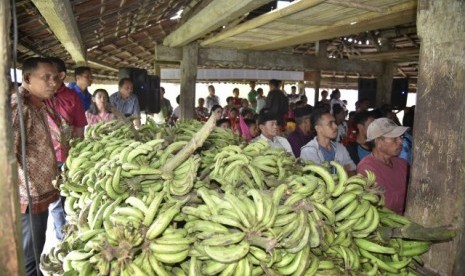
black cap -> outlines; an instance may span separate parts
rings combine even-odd
[[[295,109],[294,112],[296,118],[299,118],[307,116],[311,116],[313,109],[309,106],[303,106],[305,107],[300,107]]]
[[[268,121],[277,120],[277,116],[274,114],[269,112],[265,112],[265,113],[260,114],[258,120],[258,124],[264,124]]]

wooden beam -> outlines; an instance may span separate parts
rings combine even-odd
[[[433,244],[431,250],[422,256],[427,268],[433,268],[438,275],[465,275],[465,136],[463,114],[465,107],[465,48],[464,44],[465,30],[465,6],[463,1],[449,0],[438,1],[432,0],[421,0],[419,4],[417,24],[418,34],[421,40],[420,53],[420,62],[416,108],[415,113],[413,159],[410,184],[408,188],[406,214],[414,221],[429,227],[449,225],[457,229],[457,236],[449,242]]]
[[[201,46],[206,46],[230,37],[264,25],[284,17],[295,13],[318,5],[324,2],[324,0],[303,0],[299,1],[296,1],[284,8],[275,10],[255,18],[228,30],[226,30],[202,42],[201,41]]]
[[[377,80],[376,103],[376,107],[380,107],[384,105],[385,104],[391,104],[392,84],[395,67],[393,63],[391,62],[385,62],[387,63],[383,63],[383,67],[384,71],[383,74],[377,76]]]
[[[373,12],[381,13],[385,13],[387,9],[377,7],[363,3],[358,0],[353,0],[349,1],[343,0],[327,0],[327,3],[345,7],[352,8],[360,9]]]
[[[3,1],[0,5],[0,65],[0,107],[0,156],[3,156],[0,160],[0,192],[0,219],[1,223],[0,236],[0,248],[2,248],[2,254],[0,254],[0,270],[3,275],[25,275],[24,255],[22,249],[21,226],[21,214],[20,214],[17,167],[13,144],[13,136],[11,127],[10,94],[10,82],[7,77],[10,73],[11,59],[10,30],[11,16],[10,1]]]
[[[98,67],[103,69],[115,72],[119,72],[119,69],[116,68],[104,62],[96,60],[88,60],[89,65],[94,67]]]
[[[286,37],[268,41],[264,43],[248,47],[245,49],[256,50],[269,50],[321,40],[363,32],[370,30],[385,28],[397,25],[409,23],[414,21],[416,17],[416,13],[417,1],[409,1],[409,2],[395,6],[389,9],[390,10],[381,16],[377,13],[364,13],[363,15],[346,18],[335,23],[330,26],[316,27],[310,27],[306,30],[302,31],[299,35]],[[353,22],[358,22],[354,24]]]
[[[322,70],[344,72],[357,72],[361,74],[371,74],[378,75],[383,73],[382,63],[378,62],[357,60],[337,59],[331,59],[324,57],[306,56],[283,53],[278,51],[242,51],[234,49],[218,48],[199,48],[198,65],[208,67],[223,66],[235,68],[241,68],[245,67],[249,68],[260,69],[290,70],[295,71]],[[156,48],[156,61],[180,61],[182,58],[182,50],[178,48],[172,48],[159,45]]]
[[[70,1],[68,0],[50,0],[46,1],[40,0],[32,0],[32,1],[48,24],[56,37],[78,65],[82,65],[86,64],[86,53],[78,27],[75,18]]]
[[[183,57],[180,68],[181,70],[180,86],[181,94],[180,92],[181,119],[183,120],[194,119],[195,97],[195,87],[197,77],[198,55],[198,50],[199,46],[198,43],[192,43],[183,47]]]
[[[412,60],[417,60],[419,55],[419,49],[396,49],[398,50],[382,51],[371,53],[351,56],[348,58],[352,59],[373,60],[378,60],[376,61],[385,60],[401,59],[405,60],[409,58],[412,58]]]
[[[226,1],[220,0],[214,0],[202,10],[184,23],[177,29],[166,37],[163,43],[168,46],[175,47],[183,46],[209,33],[214,30],[226,25],[237,18],[273,0],[230,0]]]

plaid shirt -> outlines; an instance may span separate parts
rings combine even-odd
[[[52,184],[57,174],[57,165],[46,116],[45,105],[39,108],[32,105],[29,99],[29,93],[24,87],[20,87],[19,90],[23,105],[23,113],[26,135],[26,156],[29,184],[32,201],[32,213],[39,213],[47,210],[49,204],[57,200],[59,196],[59,194]],[[18,166],[19,190],[20,194],[21,212],[25,214],[28,206],[28,201],[24,175],[24,169],[22,165],[21,144],[19,119],[18,100],[16,94],[13,94],[11,100],[12,122],[12,126],[14,134],[14,147]]]

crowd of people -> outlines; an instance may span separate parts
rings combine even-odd
[[[255,82],[250,81],[250,90],[245,98],[241,98],[239,89],[234,89],[225,106],[221,107],[213,85],[208,86],[209,97],[198,99],[193,116],[200,121],[206,121],[212,113],[221,114],[221,119],[217,121],[217,126],[230,129],[247,141],[266,140],[271,147],[283,149],[293,156],[318,164],[333,161],[341,163],[350,175],[357,173],[366,174],[366,169],[376,173],[378,184],[385,189],[386,206],[399,213],[403,212],[406,190],[408,169],[411,162],[413,116],[414,108],[407,111],[404,117],[404,127],[400,125],[393,112],[386,107],[368,112],[369,102],[362,99],[357,102],[355,112],[348,114],[346,103],[341,99],[341,93],[337,89],[332,92],[328,100],[328,91],[322,91],[320,100],[314,107],[308,104],[305,94],[297,91],[297,87],[293,86],[289,95],[283,91],[281,81],[273,79],[269,81],[269,90],[266,97],[262,88],[255,89]],[[18,92],[11,95],[12,127],[14,134],[14,145],[18,166],[19,187],[22,219],[23,248],[25,255],[26,275],[36,275],[37,265],[34,252],[43,252],[48,215],[52,215],[57,239],[63,239],[62,228],[66,223],[63,205],[64,201],[54,185],[68,154],[71,138],[84,138],[84,127],[106,121],[129,116],[137,127],[141,126],[139,102],[137,96],[133,94],[133,84],[130,78],[122,78],[118,84],[118,91],[110,96],[105,89],[96,89],[91,95],[88,89],[92,84],[92,73],[90,67],[79,67],[74,70],[74,81],[65,86],[66,66],[62,59],[34,57],[23,62],[23,82]],[[161,88],[159,117],[167,123],[175,124],[181,116],[180,106],[173,110],[170,102],[164,96],[165,90]],[[20,139],[20,111],[24,120],[26,131],[25,142]],[[26,183],[23,173],[27,167],[30,197],[26,188]],[[22,144],[26,146],[25,169],[22,162]],[[23,102],[21,109],[17,103]],[[179,95],[176,100],[179,105]]]

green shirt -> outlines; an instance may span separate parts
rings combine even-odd
[[[250,104],[252,101],[253,100],[257,101],[256,100],[256,98],[258,94],[256,90],[251,90],[248,94],[248,100]]]

